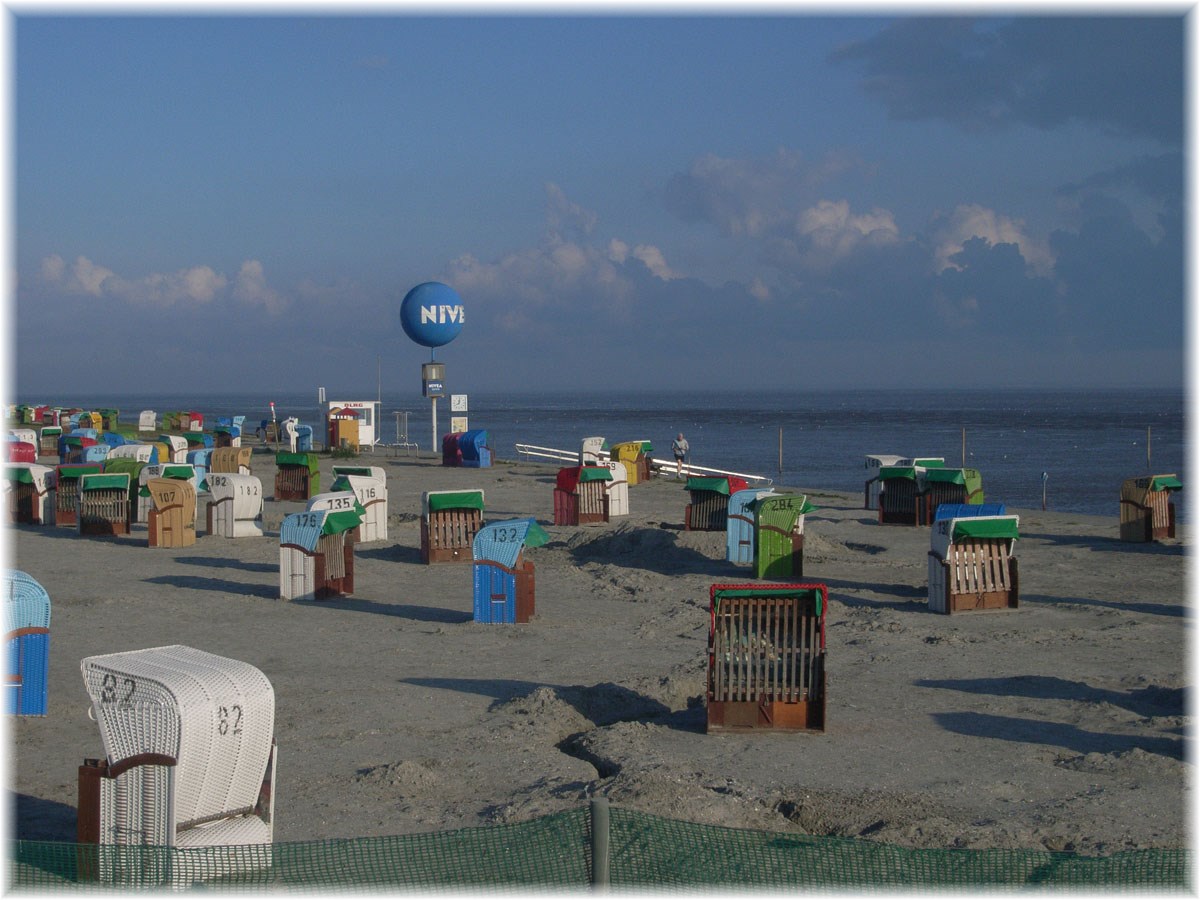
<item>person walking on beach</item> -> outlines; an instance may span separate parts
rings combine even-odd
[[[682,433],[678,433],[672,444],[672,451],[677,467],[676,480],[680,480],[689,450],[689,444]]]

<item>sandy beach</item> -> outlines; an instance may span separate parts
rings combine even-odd
[[[1146,545],[1118,541],[1116,490],[1111,517],[1011,509],[1020,516],[1020,609],[1004,613],[940,615],[927,609],[928,528],[879,525],[859,496],[794,485],[819,508],[806,516],[805,579],[827,585],[827,727],[823,733],[705,734],[709,585],[750,581],[750,572],[725,561],[725,533],[685,531],[683,483],[664,476],[630,487],[630,514],[595,526],[552,526],[554,464],[501,461],[483,469],[445,468],[431,455],[364,454],[358,462],[384,467],[389,479],[389,538],[356,547],[354,594],[321,602],[279,600],[279,524],[303,503],[273,501],[274,454],[259,446],[252,463],[265,491],[264,538],[223,539],[204,533],[187,549],[150,549],[144,523],[120,538],[79,537],[70,527],[10,527],[12,564],[42,582],[52,602],[49,715],[10,721],[17,839],[73,841],[78,765],[103,751],[78,666],[87,655],[181,643],[254,664],[274,684],[279,752],[275,840],[294,841],[443,830],[525,820],[606,796],[612,804],[688,821],[744,828],[850,836],[910,847],[1033,848],[1104,854],[1124,849],[1185,847],[1189,799],[1185,739],[1187,535]],[[487,522],[534,515],[552,539],[525,554],[536,567],[536,616],[528,625],[486,625],[473,622],[470,564],[422,565],[418,524],[423,490],[484,489]],[[321,485],[330,485],[333,458],[321,456]]]

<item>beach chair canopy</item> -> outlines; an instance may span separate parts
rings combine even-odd
[[[23,571],[12,569],[3,570],[3,588],[5,604],[5,632],[10,635],[19,630],[33,628],[49,628],[51,611],[49,597],[44,587],[35,579]]]
[[[973,516],[1001,516],[1006,514],[1005,504],[1000,502],[986,502],[978,504],[966,504],[944,503],[938,505],[935,511],[934,521],[945,519]]]
[[[1019,533],[1019,517],[1015,515],[1002,515],[998,516],[971,516],[938,520],[934,522],[931,530],[930,549],[941,558],[946,558],[949,545],[972,540],[990,540],[995,539],[1013,541],[1017,540]]]
[[[747,489],[748,485],[747,480],[734,476],[701,476],[689,475],[685,484],[685,489],[691,491],[711,491],[729,496],[738,491]]]
[[[424,492],[422,496],[422,515],[428,517],[429,513],[452,509],[476,509],[482,512],[484,508],[484,490],[469,490],[465,491],[434,491]]]
[[[595,481],[612,481],[612,472],[607,466],[591,465],[582,465],[571,467],[564,467],[559,470],[556,477],[556,488],[568,493],[575,493],[577,488],[578,484]]]
[[[511,569],[515,567],[519,556],[524,547],[535,547],[542,546],[550,540],[548,533],[532,518],[522,518],[491,523],[480,528],[473,540],[472,547],[473,557],[476,562],[493,562]]]
[[[341,533],[357,527],[361,521],[359,514],[353,510],[332,511],[324,509],[315,509],[288,515],[283,519],[280,529],[280,543],[299,547],[310,553],[316,552],[320,537]]]

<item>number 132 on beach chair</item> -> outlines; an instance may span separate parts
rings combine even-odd
[[[534,614],[535,596],[534,565],[523,556],[524,548],[541,546],[548,542],[549,536],[533,518],[526,518],[492,523],[481,528],[473,539],[473,605],[474,621],[484,623],[528,623]]]

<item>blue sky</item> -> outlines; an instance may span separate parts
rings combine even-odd
[[[459,338],[437,351],[453,391],[551,387],[674,388],[1182,386],[1185,376],[1184,166],[1185,7],[1133,17],[1106,10],[982,17],[878,8],[869,16],[774,6],[749,17],[715,7],[650,16],[630,9],[457,12],[437,17],[384,6],[350,18],[301,7],[265,15],[158,10],[127,17],[92,9],[57,15],[34,7],[10,10],[12,225],[16,296],[10,312],[13,394],[31,400],[83,391],[351,390],[419,387],[419,368],[432,354],[403,335],[397,312],[406,292],[421,281],[441,280],[458,290],[467,318]]]

